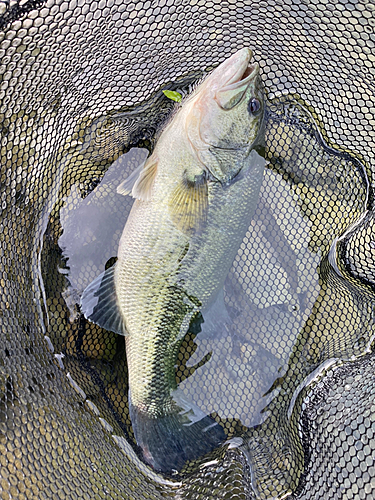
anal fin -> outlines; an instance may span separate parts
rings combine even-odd
[[[122,335],[126,335],[124,319],[119,309],[114,281],[115,264],[100,275],[85,289],[81,298],[81,310],[87,319],[105,329]]]

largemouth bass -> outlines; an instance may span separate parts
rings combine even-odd
[[[263,92],[257,64],[249,64],[253,53],[245,47],[216,68],[185,101],[161,134],[152,154],[143,165],[119,186],[118,191],[125,195],[130,194],[136,199],[122,234],[116,265],[98,277],[85,291],[81,300],[82,310],[86,317],[104,328],[125,335],[129,380],[129,408],[134,434],[143,454],[144,460],[157,470],[165,472],[181,468],[184,463],[210,451],[226,438],[221,426],[186,399],[176,385],[175,366],[180,345],[192,322],[200,312],[207,319],[217,307],[225,279],[247,230],[256,207],[264,170]]]

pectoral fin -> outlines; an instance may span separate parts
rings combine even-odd
[[[177,227],[183,232],[187,234],[201,230],[205,223],[207,218],[208,204],[208,189],[206,176],[204,171],[201,175],[194,177],[194,180],[189,180],[185,172],[180,184],[175,188],[171,196],[169,204],[169,209],[172,220]]]
[[[125,323],[118,306],[117,297],[114,284],[114,278],[115,266],[112,266],[99,276],[85,289],[81,298],[81,310],[87,319],[107,330],[112,331],[121,335],[126,335]]]
[[[158,161],[155,155],[151,155],[144,164],[142,164],[135,170],[132,173],[129,177],[118,186],[117,191],[120,194],[126,195],[131,194],[134,198],[145,201],[149,201],[151,198],[151,191],[156,174]]]

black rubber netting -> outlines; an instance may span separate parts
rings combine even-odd
[[[0,130],[1,134],[0,409],[0,491],[2,499],[101,498],[249,499],[254,498],[375,499],[375,411],[373,373],[375,235],[372,190],[375,145],[374,80],[375,3],[371,1],[205,1],[195,0],[115,1],[50,1],[44,2],[0,1]],[[115,260],[118,242],[133,200],[116,194],[116,187],[153,149],[157,132],[177,106],[163,95],[162,89],[176,90],[185,96],[206,73],[244,46],[253,50],[267,94],[266,145],[267,166],[256,212],[224,286],[224,299],[231,318],[230,328],[217,337],[199,338],[199,328],[190,330],[180,349],[175,377],[196,404],[215,417],[230,441],[201,460],[189,463],[176,475],[169,477],[154,472],[139,459],[129,416],[127,374],[124,339],[85,320],[78,311],[79,298],[86,286]]]

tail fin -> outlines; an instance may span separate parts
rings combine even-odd
[[[144,459],[154,470],[164,473],[169,473],[175,470],[180,470],[186,462],[196,459],[208,453],[221,444],[226,438],[223,428],[214,420],[199,410],[199,417],[195,408],[187,411],[183,408],[178,412],[155,418],[146,413],[142,412],[130,403],[130,416],[137,443],[142,450]]]

